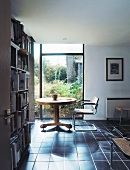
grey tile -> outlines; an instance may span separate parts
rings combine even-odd
[[[64,162],[64,170],[80,170],[79,162],[77,161],[68,161],[70,160]]]
[[[49,170],[64,170],[64,162],[50,162],[49,165]]]
[[[81,161],[92,161],[92,158],[90,153],[88,152],[86,153],[78,153],[78,160]]]
[[[37,161],[49,161],[50,159],[50,154],[38,154],[36,160]]]
[[[41,147],[47,148],[45,147],[50,148],[48,147],[52,148],[53,142],[49,142],[47,139],[46,142],[42,142],[40,146]]]
[[[64,162],[64,153],[59,153],[61,154],[51,154],[50,159],[51,162],[60,162]],[[57,163],[57,164],[58,164],[59,163]]]
[[[95,152],[97,153],[92,153],[92,156],[94,160],[99,160],[97,161],[102,160],[106,160],[106,159],[103,153],[101,152]]]
[[[112,156],[113,154],[113,160],[121,160],[117,153],[113,152]],[[110,159],[110,152],[108,153],[109,152],[105,152],[105,156],[106,156],[109,161]]]
[[[96,166],[97,170],[110,170],[110,166],[107,161],[94,161]],[[115,170],[116,170],[116,169],[115,168]]]
[[[116,169],[119,170],[128,170],[128,166],[127,168],[123,162],[118,160],[119,161],[113,161],[113,169],[116,170]]]
[[[64,150],[65,153],[76,153],[77,151],[76,147],[65,147]]]
[[[130,157],[128,157],[122,153],[120,152],[117,153],[118,155],[121,159],[121,160],[128,161],[130,162]]]
[[[64,147],[57,147],[53,146],[52,151],[52,153],[64,153],[64,149],[65,151]]]
[[[40,170],[41,169],[48,170],[49,164],[49,162],[35,162],[33,170]]]
[[[79,161],[80,169],[81,170],[96,170],[95,166],[94,165],[93,161]]]
[[[65,160],[78,160],[78,157],[77,153],[65,153],[65,157],[64,155]]]
[[[39,148],[29,148],[29,150],[28,150],[30,154],[33,153],[33,154],[37,154],[39,152]]]
[[[130,160],[128,161],[124,161],[124,164],[128,167],[126,168],[130,169]]]
[[[54,127],[54,131],[43,132],[39,127],[42,122],[41,120],[36,120],[36,127],[35,124],[31,130],[32,135],[32,140],[29,148],[28,149],[28,154],[25,154],[19,166],[18,170],[38,170],[44,167],[45,170],[54,170],[56,169],[65,170],[69,169],[74,170],[96,170],[94,169],[101,170],[108,170],[110,167],[109,163],[110,159],[110,147],[109,142],[111,137],[117,136],[120,137],[120,136],[117,132],[113,131],[113,125],[119,126],[119,122],[113,121],[107,121],[103,120],[99,121],[87,121],[87,123],[93,123],[98,127],[97,131],[76,132],[72,131],[67,131],[63,129],[57,132]],[[113,164],[114,170],[126,170],[130,169],[130,159],[123,155],[119,149],[115,145],[114,147]],[[129,130],[128,128],[120,127],[122,132]],[[43,121],[46,122],[46,120]],[[69,121],[71,120],[66,120]]]
[[[83,146],[79,147],[81,146],[77,147],[77,152],[80,153],[86,153],[90,152],[89,147],[85,146],[87,147],[81,147]]]

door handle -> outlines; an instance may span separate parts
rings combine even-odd
[[[4,118],[5,124],[9,124],[10,123],[10,119],[14,117],[14,114],[10,114],[10,109],[8,109],[4,111],[4,114],[0,115],[1,118],[2,116],[3,120]]]
[[[14,114],[10,115],[4,118],[5,120],[6,125],[7,124],[10,123],[10,119],[14,117]]]

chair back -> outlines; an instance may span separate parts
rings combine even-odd
[[[95,97],[90,101],[95,104],[90,106],[93,108],[91,109],[95,112],[93,113],[96,114],[99,100],[99,98]]]

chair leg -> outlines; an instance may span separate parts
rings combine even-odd
[[[112,162],[113,164],[113,142],[111,140],[110,151],[110,170],[112,170],[113,166]]]
[[[85,129],[86,132],[87,130],[91,131],[89,130],[93,131],[97,130],[97,129],[94,124],[89,125],[85,124],[87,125],[77,124],[76,123],[76,113],[72,113],[74,114],[72,116],[74,117],[72,117],[74,129],[74,131],[83,131],[81,130],[76,130],[76,126],[85,126],[89,128]],[[80,114],[81,114],[81,113],[80,112]]]
[[[73,119],[74,131],[75,129],[75,113],[73,113]]]

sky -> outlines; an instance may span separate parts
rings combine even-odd
[[[51,65],[57,65],[57,64],[62,66],[66,66],[66,56],[43,56],[53,64]]]
[[[49,52],[56,53],[56,52],[63,53],[67,52],[70,53],[82,53],[83,51],[83,45],[81,44],[43,44],[42,51],[44,53],[51,53]],[[51,61],[52,65],[53,65],[60,64],[58,65],[65,66],[66,64],[66,56],[62,56],[64,55],[60,56],[44,56],[47,60]],[[39,60],[40,53],[40,49],[39,44],[34,44],[34,56],[35,60]]]

